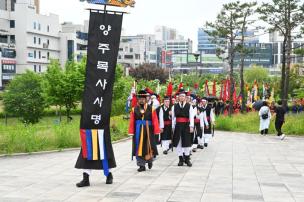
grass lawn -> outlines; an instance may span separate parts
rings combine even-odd
[[[79,130],[80,116],[73,116],[73,119],[71,123],[66,123],[65,118],[59,125],[58,117],[46,117],[41,120],[38,124],[25,127],[24,125],[15,118],[9,118],[6,126],[5,124],[5,120],[0,118],[0,154],[7,154],[24,152],[28,152],[45,151],[59,149],[78,147],[80,146]],[[122,116],[111,117],[111,135],[112,141],[114,141],[127,137],[128,120],[123,120]]]
[[[216,119],[216,129],[220,130],[229,131],[241,132],[254,133],[259,133],[259,124],[260,120],[257,112],[250,112],[252,113],[244,114],[245,115],[241,114],[234,115],[231,117],[225,116],[221,116]],[[304,136],[304,113],[300,114],[296,114],[298,115],[290,114],[286,115],[286,121],[282,129],[283,132],[288,135],[299,135]],[[274,134],[276,134],[274,123],[274,119],[271,121],[269,133]]]

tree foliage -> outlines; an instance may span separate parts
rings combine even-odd
[[[33,124],[37,123],[42,116],[45,105],[45,100],[43,95],[42,84],[42,80],[40,75],[30,71],[23,74],[18,76],[11,81],[3,95],[4,108],[5,112],[13,116],[16,116],[20,118],[20,120],[26,124]]]
[[[82,98],[84,87],[84,82],[85,76],[84,72],[86,61],[86,57],[79,63],[72,61],[68,61],[65,66],[65,70],[61,68],[59,63],[55,60],[51,62],[51,63],[48,67],[47,71],[45,75],[45,92],[47,96],[48,103],[51,105],[65,106],[67,118],[69,121],[70,115],[70,111],[75,108]]]
[[[154,65],[148,64],[145,64],[141,65],[137,68],[131,68],[130,71],[130,75],[135,78],[137,79],[152,80],[158,79],[161,83],[165,83],[169,76],[169,71],[165,69],[157,67]]]
[[[247,83],[254,83],[255,79],[258,83],[268,82],[269,80],[269,74],[267,70],[267,69],[264,68],[259,66],[253,66],[253,67],[246,70],[245,71],[245,79]]]

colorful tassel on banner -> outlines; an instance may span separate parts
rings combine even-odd
[[[93,156],[92,145],[92,135],[91,130],[86,130],[86,134],[87,150],[87,159],[89,160],[93,160]]]
[[[92,146],[93,156],[93,160],[98,160],[98,144],[97,131],[98,130],[95,129],[91,130],[92,136]]]
[[[86,135],[86,131],[84,129],[80,129],[81,147],[82,145],[82,154],[83,158],[87,158],[87,148]]]

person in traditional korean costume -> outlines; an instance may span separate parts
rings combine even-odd
[[[191,167],[192,165],[190,159],[191,143],[192,145],[191,133],[193,133],[194,129],[194,113],[195,115],[193,108],[190,104],[186,102],[186,94],[184,90],[180,89],[178,93],[179,93],[179,102],[172,107],[172,128],[174,132],[173,139],[173,146],[176,147],[176,150],[179,157],[179,161],[178,166],[183,166],[184,162],[185,162],[187,166]]]
[[[142,172],[146,170],[146,164],[148,164],[148,168],[151,169],[153,165],[153,161],[154,157],[158,155],[158,153],[155,136],[160,134],[160,130],[157,115],[155,109],[151,106],[147,104],[147,99],[148,93],[144,90],[140,90],[137,95],[138,101],[138,105],[132,109],[130,114],[129,133],[130,136],[133,136],[132,155],[136,157],[137,164],[138,168],[138,172]]]

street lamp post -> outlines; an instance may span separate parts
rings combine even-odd
[[[197,52],[192,54],[194,55],[196,62],[196,78],[198,75],[198,59],[200,55],[201,54]]]

